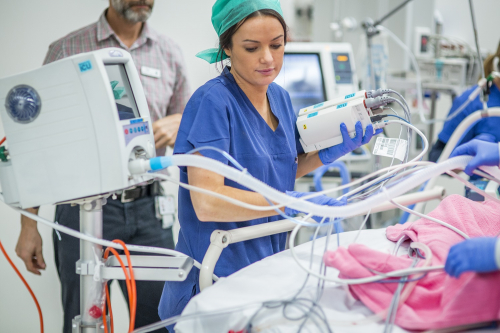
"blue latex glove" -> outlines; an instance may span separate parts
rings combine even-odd
[[[486,273],[498,270],[495,258],[495,248],[498,238],[494,237],[479,237],[463,241],[451,247],[445,265],[445,271],[450,275],[457,278],[463,273],[469,271]]]
[[[355,125],[356,134],[355,137],[351,139],[346,126],[345,123],[341,123],[340,130],[342,135],[343,141],[342,143],[328,148],[323,149],[319,151],[319,157],[321,161],[324,165],[330,164],[339,158],[349,153],[362,145],[366,144],[370,141],[373,136],[382,133],[382,129],[378,129],[374,134],[373,131],[373,127],[370,123],[365,129],[365,134],[363,137],[363,130],[361,122],[358,121]]]
[[[488,142],[497,142],[495,136],[489,133],[482,133],[472,138],[475,139]]]
[[[343,197],[340,201],[335,199],[324,195],[320,195],[306,200],[319,205],[337,206],[341,206],[346,205],[347,201],[347,197]],[[312,192],[304,192],[286,191],[286,194],[292,197],[299,198],[308,195],[312,194]],[[292,216],[302,212],[288,207],[285,207],[285,215]],[[314,216],[312,217],[315,221],[320,222],[324,218],[320,216]]]
[[[474,139],[462,145],[461,145],[454,150],[450,156],[450,158],[461,155],[470,155],[475,157],[468,163],[464,171],[467,175],[471,176],[473,171],[480,166],[499,166],[500,162],[500,158],[499,147],[498,143],[493,143],[480,140]]]

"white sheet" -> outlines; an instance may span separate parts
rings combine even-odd
[[[227,332],[231,330],[240,331],[259,307],[261,302],[286,299],[291,297],[298,291],[306,277],[306,273],[299,268],[288,250],[257,262],[237,272],[226,278],[222,278],[216,283],[192,299],[184,310],[183,315],[202,312],[217,311],[226,309],[235,311],[230,314],[200,317],[179,322],[175,327],[176,332],[180,333],[195,332]],[[337,333],[344,332],[348,333],[361,332],[381,332],[383,328],[383,323],[373,323],[365,325],[348,325],[340,323],[365,318],[373,314],[360,302],[353,299],[346,291],[346,287],[327,282],[320,303],[329,321],[331,329]],[[300,322],[290,322],[282,319],[281,307],[279,311],[262,311],[255,323],[261,328],[269,327],[261,332],[296,332]],[[385,236],[385,228],[376,230],[364,230],[358,239],[359,242],[378,250],[390,252],[394,249],[394,243],[387,240]],[[318,270],[325,244],[326,237],[316,240],[315,244],[313,269]],[[312,243],[308,242],[295,248],[299,257],[304,263],[308,264]],[[302,295],[307,296],[315,293],[318,279],[310,277],[305,290]],[[347,232],[340,235],[340,246],[351,244],[357,232]],[[317,332],[318,328],[314,324],[310,323],[304,327],[303,332]],[[332,235],[328,249],[337,249],[337,235]],[[238,307],[253,303],[254,305],[246,309],[235,309]],[[335,269],[328,268],[327,274],[339,274]],[[394,333],[407,332],[395,326]]]
[[[230,330],[238,331],[244,328],[250,318],[260,306],[261,302],[291,298],[301,287],[306,277],[306,273],[296,264],[289,250],[287,250],[257,262],[219,281],[196,296],[188,303],[182,315],[215,311],[228,310],[229,314],[205,316],[179,321],[175,328],[176,333],[207,332],[222,332],[226,333]],[[359,321],[374,314],[360,302],[355,300],[348,294],[347,287],[326,281],[323,295],[319,303],[322,307],[328,319],[331,330],[336,333],[351,333],[384,332],[384,322],[352,325],[352,321]],[[280,307],[279,311],[273,310],[262,311],[255,321],[256,332],[296,332],[301,322],[284,321]],[[380,251],[391,253],[396,245],[385,237],[385,229],[362,230],[357,242]],[[318,270],[325,244],[326,237],[316,240],[312,270]],[[297,254],[304,264],[309,264],[312,243],[309,242],[296,247]],[[352,243],[357,231],[353,231],[340,234],[340,246],[345,246]],[[315,294],[318,279],[310,277],[305,290],[301,295],[305,296]],[[303,328],[302,332],[318,332],[318,327],[310,322]],[[332,250],[337,248],[337,235],[332,235],[328,248]],[[337,270],[328,267],[327,275],[339,274]],[[408,332],[398,327],[394,327],[393,333]],[[401,246],[400,253],[406,251],[407,247]],[[237,308],[245,305],[252,305],[247,308]]]

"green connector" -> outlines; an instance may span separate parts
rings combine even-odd
[[[4,146],[0,146],[0,160],[4,162],[7,162],[8,160],[8,152],[7,150]]]

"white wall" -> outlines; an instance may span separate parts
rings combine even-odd
[[[443,18],[443,34],[461,38],[463,39],[475,48],[475,44],[468,0],[435,0],[436,9],[440,12]],[[480,46],[481,49],[486,49],[493,54],[496,50],[500,40],[500,34],[496,26],[498,19],[498,13],[500,13],[500,1],[494,0],[474,0],[473,5]]]
[[[41,66],[50,43],[72,31],[96,21],[108,4],[106,0],[53,0],[47,1],[29,0],[1,1],[0,20],[0,78]],[[216,46],[217,38],[210,21],[211,10],[214,0],[195,0],[183,1],[159,0],[156,4],[150,22],[155,29],[173,38],[180,46],[185,57],[192,91],[217,74],[215,67],[194,56],[200,50]],[[44,316],[46,332],[60,332],[62,328],[62,307],[60,303],[60,285],[54,266],[51,232],[49,228],[43,226],[39,227],[44,243],[43,248],[47,269],[40,277],[27,272],[22,261],[14,254],[20,227],[20,216],[0,202],[0,239],[7,251],[31,286],[41,305]],[[30,296],[1,253],[0,256],[0,332],[38,332],[38,314]],[[115,318],[121,318],[122,322],[115,324],[118,332],[126,331],[127,315],[123,299],[119,292],[112,292]],[[51,220],[54,216],[54,206],[41,207],[41,215]],[[0,137],[3,137],[3,127],[0,125]],[[118,291],[114,286],[111,290]]]

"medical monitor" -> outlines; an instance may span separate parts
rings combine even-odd
[[[131,175],[128,166],[130,160],[155,157],[155,146],[148,106],[137,70],[129,53],[116,47],[71,56],[24,73],[0,79],[0,115],[7,140],[8,160],[0,161],[0,182],[6,203],[23,208],[58,203],[105,193],[112,193],[153,179],[153,175]]]
[[[282,69],[275,82],[288,91],[296,114],[302,108],[322,102],[326,100],[326,96],[320,60],[320,55],[316,53],[285,53]]]
[[[351,45],[347,43],[300,43],[292,42],[286,44],[285,51],[284,62],[280,73],[274,82],[280,85],[289,92],[292,102],[293,107],[296,113],[302,108],[329,100],[358,91],[358,81],[355,68],[354,58]]]

